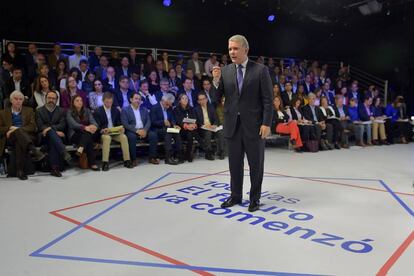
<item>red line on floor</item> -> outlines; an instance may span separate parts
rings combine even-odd
[[[376,275],[379,276],[386,276],[391,268],[397,261],[409,246],[414,239],[414,231],[412,231],[410,235],[407,238],[398,248],[382,267]]]
[[[122,244],[138,250],[157,258],[165,261],[172,264],[177,265],[182,265],[189,266],[185,263],[172,258],[160,253],[139,245],[121,238],[96,228],[89,225],[83,225],[83,228],[105,237]],[[82,223],[74,219],[58,213],[59,212],[51,212],[51,214],[57,217],[77,225],[81,225]],[[190,270],[200,275],[207,276],[215,275],[204,271],[194,270]]]

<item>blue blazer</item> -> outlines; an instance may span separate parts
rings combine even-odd
[[[367,113],[367,111],[364,104],[362,103],[358,105],[358,114],[361,121],[368,121],[370,120],[370,116],[373,116],[373,113],[372,106],[369,107],[369,109],[371,113],[371,115]]]
[[[151,110],[150,112],[151,124],[151,128],[154,129],[164,128],[165,126],[164,121],[164,117],[161,105],[159,102],[158,104],[154,105]],[[174,114],[173,116],[172,108],[170,108],[166,110],[167,114],[167,117],[171,124],[174,125],[176,124]]]
[[[136,127],[136,121],[133,109],[132,109],[131,105],[128,106],[122,109],[121,116],[121,120],[122,124],[126,130],[134,133],[138,130]],[[140,106],[140,111],[141,119],[143,123],[144,127],[142,128],[147,131],[150,129],[151,125],[151,121],[148,114],[148,110],[144,107]]]
[[[94,117],[97,123],[99,128],[102,129],[108,128],[108,121],[105,110],[103,106],[102,106],[97,109],[96,109],[94,113]],[[121,116],[120,112],[116,107],[112,106],[111,111],[111,117],[114,128],[115,126],[119,126],[122,124],[121,121]]]

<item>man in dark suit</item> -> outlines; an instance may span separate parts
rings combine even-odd
[[[121,66],[116,68],[116,78],[118,79],[122,76],[130,77],[132,73],[132,69],[129,64],[129,60],[128,57],[124,56],[121,60]]]
[[[285,84],[285,90],[281,92],[281,96],[284,108],[285,107],[289,107],[291,104],[292,100],[296,98],[296,96],[293,92],[292,89],[293,87],[291,82],[289,81],[288,80]]]
[[[125,133],[128,139],[130,157],[132,161],[132,164],[135,168],[138,164],[136,153],[136,146],[137,140],[148,140],[148,132],[151,126],[151,122],[147,108],[141,106],[141,95],[136,92],[134,92],[129,96],[131,104],[123,108],[121,114],[121,118],[122,124],[126,130]]]
[[[121,76],[119,80],[119,89],[117,89],[113,92],[114,96],[114,105],[120,108],[121,109],[128,106],[130,102],[129,103],[130,95],[131,97],[133,91],[129,88],[129,78],[124,76]]]
[[[189,100],[189,105],[194,108],[197,104],[197,98],[196,91],[193,89],[192,88],[193,80],[189,78],[185,78],[184,82],[183,83],[183,90],[178,94],[186,94]]]
[[[210,79],[207,79],[207,78],[203,80],[203,85],[202,83],[203,89],[203,93],[205,93],[207,97],[208,103],[212,105],[215,109],[217,105],[217,90],[213,85],[212,87]]]
[[[180,156],[181,152],[181,137],[179,133],[171,133],[167,132],[167,128],[174,128],[181,129],[176,123],[172,110],[172,105],[175,100],[173,95],[168,93],[164,95],[159,103],[153,106],[150,112],[151,124],[151,129],[149,135],[150,148],[149,151],[150,159],[150,163],[155,164],[159,164],[159,160],[157,158],[157,145],[158,141],[164,141],[165,155],[165,163],[172,165],[177,165],[178,161],[174,159],[172,153],[171,155],[172,144],[171,140],[174,139],[175,143],[175,150]],[[179,156],[180,161],[184,159]]]
[[[233,63],[223,67],[220,83],[215,85],[218,90],[218,99],[225,95],[224,116],[224,137],[227,138],[229,161],[231,180],[231,196],[222,204],[222,208],[227,208],[242,202],[242,191],[244,171],[244,154],[247,154],[250,170],[250,178],[251,182],[249,211],[253,212],[259,209],[264,167],[264,151],[265,139],[270,133],[270,128],[272,120],[272,84],[268,70],[266,66],[248,60],[248,52],[249,48],[248,43],[245,37],[240,35],[235,35],[229,39],[229,53]]]
[[[311,83],[311,77],[310,75],[306,75],[305,80],[303,83],[305,94],[307,95],[312,92],[314,92],[315,88],[315,85]]]
[[[66,150],[63,141],[65,137],[66,123],[66,115],[64,109],[56,105],[58,99],[58,95],[56,91],[50,90],[45,96],[46,104],[36,110],[36,119],[38,130],[41,134],[42,138],[42,143],[47,145],[49,161],[51,168],[51,175],[57,177],[61,177],[61,158],[68,162],[71,160],[71,156]]]
[[[24,77],[22,68],[18,67],[14,67],[16,68],[12,68],[12,76],[5,82],[4,87],[4,98],[7,99],[13,91],[17,90],[23,93],[23,94],[25,98],[25,104],[29,100],[32,95],[29,82]]]
[[[196,117],[196,121],[198,126],[198,130],[201,138],[202,138],[201,145],[206,154],[205,157],[208,160],[214,160],[214,154],[212,149],[211,140],[214,135],[217,142],[217,152],[220,159],[224,159],[224,149],[220,147],[224,144],[222,139],[224,139],[222,134],[222,130],[216,131],[218,132],[213,132],[207,129],[212,129],[216,128],[219,124],[217,116],[216,111],[213,105],[208,102],[207,96],[204,92],[200,92],[197,97],[199,105],[195,109]]]

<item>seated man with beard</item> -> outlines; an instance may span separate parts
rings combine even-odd
[[[41,132],[42,139],[42,143],[47,145],[48,151],[49,161],[51,168],[51,175],[57,177],[61,177],[61,158],[68,162],[71,160],[71,156],[66,152],[63,140],[65,138],[66,116],[63,108],[56,105],[58,99],[58,95],[56,91],[50,90],[45,96],[46,104],[36,110],[36,119],[39,132]]]

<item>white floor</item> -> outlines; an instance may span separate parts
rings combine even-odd
[[[414,143],[407,145],[398,145],[312,153],[299,154],[282,149],[266,149],[265,175],[263,186],[262,209],[249,218],[246,207],[239,206],[229,209],[220,209],[220,200],[227,196],[229,179],[226,160],[213,162],[200,159],[177,166],[141,164],[133,170],[116,167],[107,172],[82,171],[73,169],[65,172],[62,179],[45,176],[30,177],[28,181],[0,178],[0,275],[8,276],[19,275],[89,275],[255,275],[414,275],[412,263],[414,256]],[[246,162],[245,191],[249,189],[248,167]]]

